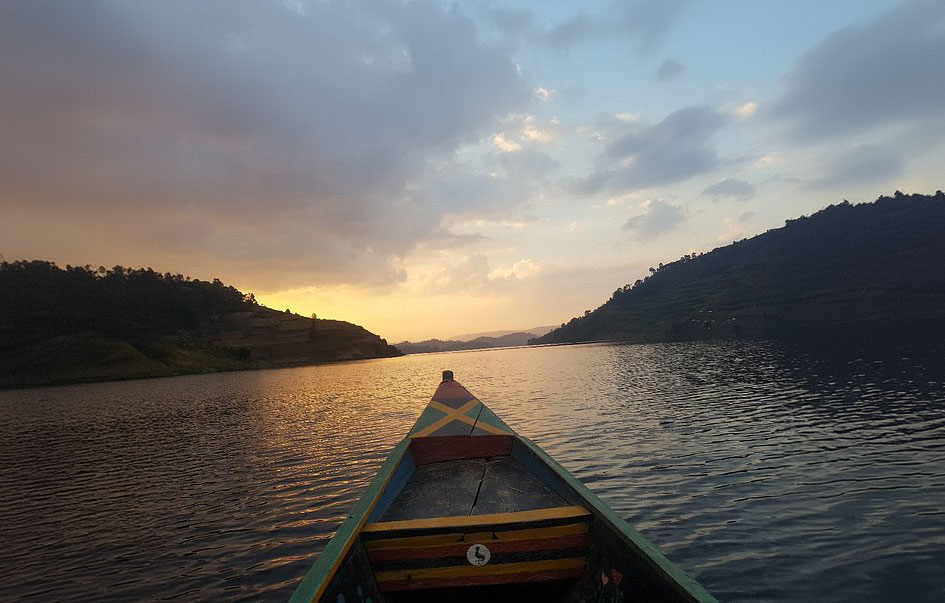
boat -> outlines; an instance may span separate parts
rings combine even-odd
[[[660,602],[715,602],[715,598],[673,563],[536,444],[518,434],[456,380],[451,371],[444,371],[442,382],[406,437],[396,446],[292,596],[290,602],[373,603],[408,601],[489,601]]]

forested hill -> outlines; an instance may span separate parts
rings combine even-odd
[[[945,336],[945,195],[939,190],[934,196],[897,194],[893,197],[881,197],[872,203],[832,205],[810,216],[788,221],[785,226],[704,254],[691,255],[651,270],[651,276],[619,288],[604,305],[531,342],[550,343],[609,340],[670,341],[749,337],[804,337],[910,333]]]
[[[258,306],[252,294],[246,294],[217,280],[207,282],[147,269],[71,267],[62,268],[45,261],[0,262],[0,386],[10,386],[151,376],[294,365],[333,360],[393,356],[400,353],[381,338],[356,325],[340,321],[311,319]]]

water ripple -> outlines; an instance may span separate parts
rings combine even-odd
[[[813,349],[763,343],[576,346],[430,355],[292,369],[0,392],[0,600],[284,600],[325,545],[392,446],[403,436],[427,401],[440,370],[449,368],[513,427],[540,444],[723,601],[891,600],[924,601],[945,598],[945,436],[945,356],[940,349]]]

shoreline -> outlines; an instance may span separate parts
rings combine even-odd
[[[215,369],[186,371],[186,370],[146,374],[117,375],[98,377],[81,377],[58,379],[42,382],[19,383],[10,385],[0,384],[0,392],[88,384],[158,379],[177,377],[225,373],[246,372],[315,366],[333,364],[404,357],[403,355],[375,356],[279,364],[263,365],[240,367],[230,367]]]

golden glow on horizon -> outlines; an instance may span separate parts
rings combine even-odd
[[[577,265],[564,263],[575,259],[564,249],[559,257],[548,253],[541,259],[521,255],[489,256],[467,250],[422,249],[393,266],[407,275],[404,281],[381,284],[340,284],[284,289],[250,287],[259,303],[280,311],[287,308],[298,315],[347,321],[361,326],[392,343],[408,340],[417,342],[433,338],[445,339],[458,334],[524,329],[560,324],[604,302],[615,288],[645,274],[647,263],[614,265],[583,263]],[[551,233],[557,241],[561,234]],[[592,259],[589,251],[584,261]]]
[[[398,289],[382,294],[371,289],[349,286],[316,287],[261,294],[256,296],[259,303],[277,310],[288,309],[303,316],[310,316],[313,312],[320,318],[348,321],[359,325],[393,343],[406,340],[418,341],[433,338],[445,338],[459,333],[496,330],[504,328],[528,328],[536,325],[533,311],[516,312],[509,305],[508,300],[498,296],[442,295],[416,295],[412,292]]]
[[[407,275],[405,281],[380,285],[335,285],[254,292],[259,303],[277,310],[289,309],[296,314],[352,322],[394,343],[406,340],[419,341],[434,338],[444,339],[459,334],[511,329],[524,329],[561,322],[578,311],[582,303],[580,289],[549,296],[549,287],[557,291],[564,289],[546,275],[537,261],[529,258],[490,263],[483,254],[426,249],[398,265]]]

